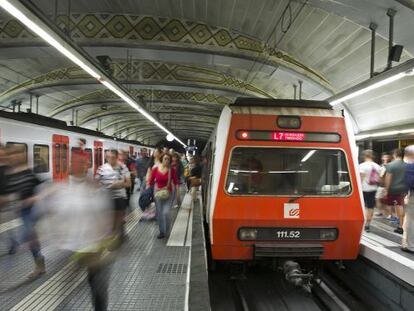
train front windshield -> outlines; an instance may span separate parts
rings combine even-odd
[[[238,147],[233,149],[226,181],[226,192],[231,195],[281,195],[326,196],[348,196],[351,192],[350,174],[344,152],[340,150],[330,149],[288,148],[244,147]]]

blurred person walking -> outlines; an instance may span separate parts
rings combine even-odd
[[[150,178],[147,183],[148,187],[154,186],[154,198],[157,212],[157,216],[159,227],[159,234],[156,238],[160,239],[164,238],[169,232],[169,225],[170,211],[173,199],[172,190],[174,185],[175,188],[177,201],[180,201],[179,183],[177,177],[175,169],[171,167],[171,162],[172,158],[170,154],[165,153],[161,155],[161,163],[159,166],[155,166],[152,170]]]
[[[405,209],[405,215],[403,227],[402,250],[409,253],[414,254],[414,145],[410,145],[405,148],[405,159],[407,162],[405,178],[405,183],[407,188],[409,192],[408,197],[408,202]]]
[[[385,203],[387,205],[387,209],[390,213],[393,207],[394,207],[398,216],[397,227],[394,231],[395,233],[402,234],[403,233],[404,213],[403,207],[404,203],[404,198],[406,195],[407,189],[405,183],[405,173],[407,164],[402,160],[403,155],[403,151],[400,149],[395,149],[393,153],[393,161],[386,166],[386,170],[384,183]]]
[[[379,174],[380,170],[380,166],[373,161],[374,157],[372,150],[364,150],[362,154],[365,161],[359,165],[360,176],[362,184],[362,188],[364,200],[366,216],[365,231],[370,232],[370,224],[372,220],[375,204],[375,196],[380,180]]]
[[[72,169],[72,177],[69,183],[54,185],[52,190],[40,208],[47,211],[46,221],[56,244],[60,249],[72,251],[72,258],[81,268],[86,268],[88,283],[91,291],[92,301],[96,311],[107,311],[108,299],[108,290],[110,271],[110,266],[113,256],[105,252],[113,241],[112,237],[113,215],[113,208],[110,193],[99,185],[87,179],[88,163],[84,158],[77,158],[75,165]],[[110,162],[115,162],[113,157]]]
[[[115,213],[113,228],[113,233],[119,236],[120,240],[122,241],[126,238],[125,233],[125,226],[124,221],[127,205],[127,195],[126,190],[130,185],[130,173],[126,166],[118,161],[118,151],[114,149],[107,151],[106,156],[107,163],[103,164],[97,171],[95,178],[103,187],[110,191],[113,202]]]
[[[34,214],[32,208],[36,200],[35,193],[36,188],[41,182],[32,171],[27,164],[26,153],[25,147],[21,145],[16,145],[7,148],[9,166],[6,172],[6,181],[5,194],[12,198],[12,204],[21,218],[23,225],[21,239],[17,242],[28,242],[30,250],[34,259],[35,267],[33,271],[28,276],[28,278],[35,278],[46,272],[45,263],[45,259],[41,252],[41,247],[35,227],[37,219]]]

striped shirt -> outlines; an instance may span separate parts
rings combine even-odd
[[[35,194],[35,189],[41,182],[36,176],[30,169],[26,169],[18,172],[8,173],[6,176],[6,185],[5,194],[13,194],[17,195],[16,200],[23,200],[27,199],[31,197]],[[33,206],[27,206],[24,208],[30,208]]]

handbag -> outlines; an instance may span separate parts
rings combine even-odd
[[[201,178],[192,178],[191,181],[191,186],[194,187],[199,187],[201,184]]]
[[[145,210],[154,200],[154,196],[153,189],[152,187],[148,187],[142,192],[139,198],[139,205],[142,211],[146,211]]]
[[[170,197],[170,193],[169,188],[171,180],[171,169],[169,169],[168,176],[168,182],[166,187],[159,189],[155,192],[154,196],[156,199],[165,201],[166,200]]]

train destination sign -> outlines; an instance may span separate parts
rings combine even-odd
[[[341,141],[341,136],[337,133],[306,132],[286,131],[271,131],[249,130],[237,130],[236,133],[236,138],[240,140],[255,141],[269,141],[292,142],[315,142],[338,143]]]

